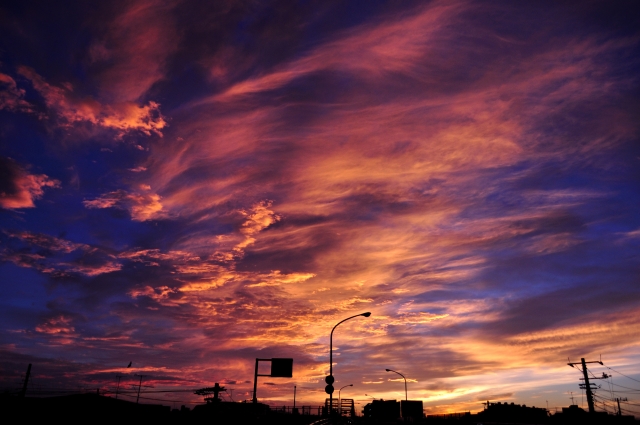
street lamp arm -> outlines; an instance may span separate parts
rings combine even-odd
[[[354,318],[360,316],[368,317],[372,314],[370,312],[366,312],[360,314],[354,315],[345,319],[344,319],[336,324],[332,329],[331,333],[330,334],[330,375],[332,375],[332,338],[334,330],[341,324],[346,321]]]
[[[372,314],[369,312],[365,312],[367,313],[363,313],[352,316],[342,320],[334,326],[331,332],[331,338],[332,336],[332,335],[337,326],[346,321],[359,316],[369,317]]]
[[[330,380],[326,380],[327,384],[330,385],[334,382],[332,371],[333,362],[332,359],[332,341],[333,333],[337,326],[346,321],[360,316],[368,317],[372,314],[370,312],[366,312],[360,314],[354,315],[343,320],[337,323],[332,329],[330,336],[330,368],[329,375],[331,378]],[[332,415],[333,413],[333,387],[327,387],[331,389],[331,392],[329,392],[329,414]],[[340,396],[340,390],[339,393]]]
[[[389,372],[393,372],[401,376],[406,380],[405,376],[401,373],[394,370],[388,369],[384,369]]]
[[[393,372],[403,377],[405,385],[405,400],[408,400],[407,391],[407,384],[406,377],[401,373],[394,370],[388,369],[384,369],[388,372]]]

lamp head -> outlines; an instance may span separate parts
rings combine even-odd
[[[389,369],[384,369],[388,372],[391,370]]]
[[[348,385],[352,387],[354,385],[352,384]]]
[[[368,317],[371,315],[371,312],[364,312],[366,313],[362,313],[361,316]]]

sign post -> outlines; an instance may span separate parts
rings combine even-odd
[[[280,358],[264,359],[256,358],[254,379],[253,402],[255,405],[257,402],[257,384],[258,376],[279,377],[292,377],[293,359],[291,358]],[[271,362],[271,374],[258,374],[259,361],[267,361]]]

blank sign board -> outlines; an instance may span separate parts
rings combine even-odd
[[[292,377],[293,359],[291,358],[271,358],[271,377]]]

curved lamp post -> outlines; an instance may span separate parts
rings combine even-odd
[[[402,374],[394,370],[388,369],[384,369],[388,372],[393,372],[403,377],[405,384],[405,400],[408,400],[407,395],[407,384],[406,377]]]
[[[341,390],[347,387],[353,387],[353,384],[349,384],[344,386],[339,389],[339,403],[340,415],[342,415],[341,398]]]
[[[333,328],[330,334],[330,374],[325,380],[328,386],[333,384],[334,380],[332,372],[332,339],[333,333],[337,326],[348,320],[361,316],[368,317],[372,314],[369,312],[364,313],[358,314],[347,318],[337,323]],[[333,393],[333,389],[329,394],[330,396],[330,406],[329,404],[330,409],[329,413],[331,416],[333,409],[333,399],[332,395]]]

